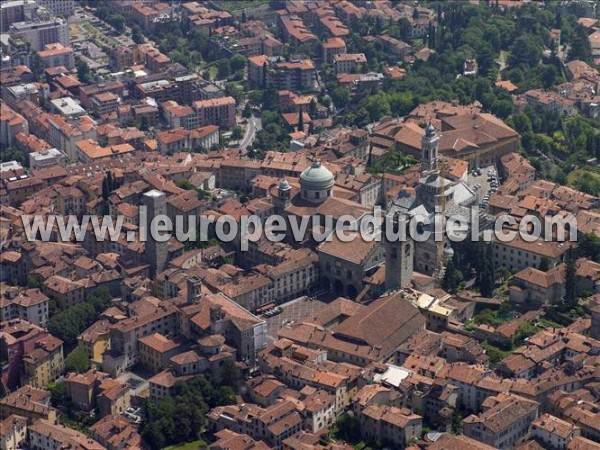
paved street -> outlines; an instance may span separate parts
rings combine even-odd
[[[269,344],[275,341],[277,337],[278,330],[287,324],[291,321],[295,323],[301,322],[304,318],[312,316],[316,310],[326,304],[318,300],[311,300],[307,297],[302,297],[279,306],[283,309],[283,312],[275,316],[266,319],[267,323],[267,339]]]
[[[257,132],[262,129],[261,119],[253,116],[248,119],[248,124],[246,128],[245,134],[240,143],[240,148],[245,148],[252,144]]]

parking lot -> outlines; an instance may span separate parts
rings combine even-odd
[[[283,310],[280,314],[270,317],[265,317],[267,324],[267,339],[269,344],[277,340],[277,334],[280,328],[291,322],[294,323],[299,323],[304,319],[313,315],[316,310],[325,305],[325,303],[308,297],[301,297],[279,306]]]
[[[475,187],[479,186],[476,192],[479,204],[482,210],[487,208],[489,201],[489,195],[497,190],[499,183],[495,166],[491,165],[486,167],[481,168],[475,173],[471,170],[468,175],[468,184]]]

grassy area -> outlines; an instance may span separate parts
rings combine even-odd
[[[214,0],[210,2],[217,6],[221,9],[230,12],[236,11],[244,9],[253,8],[267,4],[268,4],[269,0],[248,0],[232,1],[218,0]]]
[[[596,168],[583,168],[571,172],[568,176],[568,185],[573,188],[580,190],[593,195],[600,191],[600,169]]]
[[[489,356],[489,361],[492,366],[502,359],[511,354],[511,351],[503,350],[487,341],[482,342],[482,347],[486,350],[486,354]]]
[[[217,69],[216,65],[213,65],[209,67],[208,71],[210,80],[215,80],[217,76],[218,72],[218,67]]]
[[[205,447],[207,445],[205,441],[201,440],[191,442],[177,445],[167,447],[163,450],[197,450],[197,449]]]

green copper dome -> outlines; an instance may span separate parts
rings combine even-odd
[[[318,161],[314,161],[311,166],[303,171],[300,176],[300,182],[303,188],[306,188],[314,190],[324,190],[330,188],[334,183],[334,177],[332,173]]]

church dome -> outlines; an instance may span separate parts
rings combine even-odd
[[[436,130],[434,126],[430,123],[426,128],[426,136],[430,136],[435,133]]]
[[[279,189],[282,190],[287,190],[291,188],[291,187],[286,179],[282,179],[279,185]]]
[[[334,177],[332,173],[318,161],[314,161],[311,166],[303,171],[300,176],[300,182],[303,188],[314,190],[325,190],[331,188],[334,183]]]

